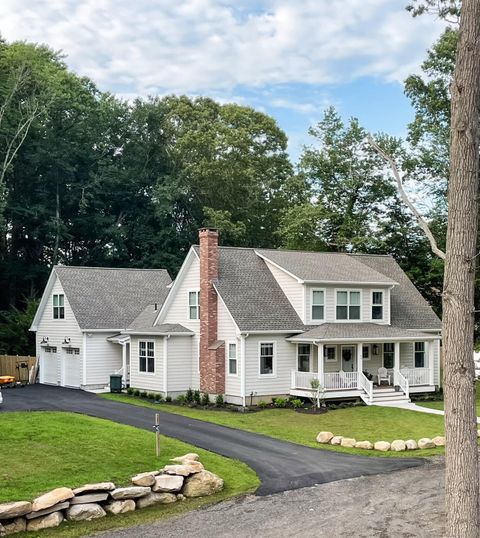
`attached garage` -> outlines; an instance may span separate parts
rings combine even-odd
[[[58,385],[61,381],[61,368],[58,350],[57,346],[44,346],[41,348],[40,359],[40,378],[42,383]]]
[[[80,348],[69,347],[63,349],[63,374],[62,385],[67,387],[78,388],[80,387],[82,378],[82,360],[80,352]]]

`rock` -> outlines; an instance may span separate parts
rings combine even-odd
[[[430,438],[423,438],[418,441],[418,448],[421,449],[435,448],[436,445],[435,444]]]
[[[79,495],[83,493],[90,492],[110,491],[115,489],[115,484],[111,482],[103,482],[101,483],[87,484],[78,488],[74,489],[73,492],[75,495]]]
[[[4,524],[5,535],[9,535],[17,533],[26,531],[27,524],[26,519],[22,517],[18,517],[9,522]]]
[[[89,503],[87,504],[77,504],[72,506],[66,510],[66,518],[71,521],[88,521],[106,516],[106,512],[99,504],[93,503]]]
[[[356,441],[355,439],[351,438],[344,438],[346,437],[342,438],[340,445],[343,447],[346,447],[351,448],[355,447]]]
[[[172,458],[170,461],[179,462],[177,463],[182,463],[182,464],[186,462],[197,461],[199,460],[199,455],[196,453],[188,453],[184,455],[179,457]]]
[[[318,443],[324,443],[322,444],[329,443],[334,436],[332,432],[323,431],[318,434],[316,439]]]
[[[209,471],[205,470],[198,473],[194,474],[187,478],[182,492],[185,497],[198,497],[211,495],[222,490],[224,483],[222,479]]]
[[[167,504],[171,503],[176,502],[177,498],[176,495],[169,493],[151,493],[148,495],[143,497],[136,500],[136,507],[139,509],[147,507],[156,504]]]
[[[183,464],[177,465],[166,465],[161,471],[161,473],[175,475],[188,476],[195,473],[198,473],[204,470],[204,466],[200,462],[196,461],[190,461]]]
[[[120,514],[132,511],[134,511],[136,507],[135,501],[132,499],[127,499],[125,500],[117,500],[107,504],[103,507],[106,512],[116,515],[116,514]]]
[[[183,486],[184,480],[184,476],[172,475],[160,475],[155,478],[155,482],[152,488],[152,492],[179,492]]]
[[[101,493],[96,493],[80,495],[73,497],[70,501],[71,505],[81,504],[94,503],[102,502],[107,500],[109,496],[109,492],[99,492]]]
[[[406,448],[408,450],[416,450],[418,449],[418,445],[416,441],[411,439],[405,442]]]
[[[477,429],[477,437],[480,437],[480,429]]]
[[[153,471],[151,472],[147,472],[138,474],[135,476],[131,478],[131,482],[135,485],[138,486],[145,486],[149,487],[153,485],[155,482],[155,478],[159,473],[159,471]]]
[[[186,497],[182,494],[177,494],[177,500],[184,501],[186,500]]]
[[[32,510],[32,503],[25,501],[20,501],[16,502],[12,502],[0,504],[0,520],[7,519],[12,519],[24,515]]]
[[[432,441],[435,445],[436,446],[445,446],[445,437],[441,436],[437,436],[432,439]]]
[[[42,529],[56,527],[60,525],[64,518],[62,511],[57,511],[47,515],[29,520],[27,523],[27,531],[38,531]]]
[[[395,452],[404,451],[406,450],[406,445],[405,441],[401,440],[395,440],[393,441],[392,441],[390,449]]]
[[[151,489],[148,487],[133,486],[131,487],[118,488],[110,492],[113,499],[118,500],[138,498],[142,497],[151,493]]]
[[[373,444],[369,441],[359,441],[355,443],[355,448],[365,449],[368,450],[372,450],[373,448]]]
[[[6,532],[4,527],[0,522],[0,537],[6,536]]]
[[[56,504],[61,503],[72,498],[74,494],[71,488],[61,487],[53,490],[35,499],[32,504],[32,511],[39,511],[50,507]]]
[[[330,444],[333,445],[340,445],[343,438],[342,436],[335,436],[330,440]]]
[[[389,451],[390,449],[390,444],[389,442],[381,441],[377,441],[374,445],[374,449],[380,451]]]
[[[57,504],[49,508],[35,512],[31,512],[27,514],[25,516],[28,520],[43,516],[54,512],[63,510],[69,507],[70,504],[69,501],[65,501],[67,502]]]

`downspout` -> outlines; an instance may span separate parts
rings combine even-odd
[[[166,398],[168,394],[168,385],[167,381],[168,371],[167,362],[168,340],[171,336],[170,334],[165,336],[164,335],[163,346],[163,372],[164,384],[163,382],[164,388],[164,394]]]
[[[246,339],[250,335],[249,333],[240,336],[240,342],[241,362],[242,366],[241,371],[241,390],[242,406],[245,407],[246,405],[246,346]]]
[[[83,369],[82,376],[83,386],[85,387],[87,383],[87,336],[85,332],[83,332],[83,352],[82,361]]]

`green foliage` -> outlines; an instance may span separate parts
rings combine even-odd
[[[222,407],[225,405],[224,398],[222,394],[218,394],[215,399],[215,403],[216,407]]]
[[[13,307],[7,311],[0,312],[0,354],[23,355],[23,354],[35,356],[35,340],[34,333],[30,332],[29,329],[33,320],[39,301],[34,299],[26,300],[22,308]]]
[[[135,397],[139,397],[140,395],[140,390],[136,389],[135,388],[133,394]]]
[[[165,402],[167,403],[171,403],[172,401],[172,397],[169,395],[168,394],[165,398]]]
[[[146,391],[142,391],[141,393],[140,391],[140,397],[144,399],[146,399],[148,395]]]
[[[201,403],[201,394],[199,390],[195,390],[193,393],[193,402],[198,405],[202,404]]]
[[[260,400],[257,404],[258,407],[262,409],[263,409],[267,408],[269,404],[265,401],[264,400]]]
[[[186,402],[191,403],[194,401],[194,394],[193,389],[189,387],[185,395],[185,398]]]
[[[176,397],[175,402],[180,405],[185,405],[188,401],[186,395],[182,394]]]
[[[148,393],[147,396],[148,399],[154,401],[156,400],[157,396],[155,393]]]
[[[210,399],[208,393],[203,393],[201,397],[201,405],[204,406],[208,406],[210,403]]]
[[[298,399],[292,399],[290,402],[290,403],[294,409],[298,409],[298,408],[302,407],[303,403],[302,400]]]
[[[127,390],[127,394],[132,395],[134,394],[134,389],[132,387],[128,387]]]
[[[275,407],[280,408],[285,408],[287,405],[287,399],[282,397],[278,397],[273,399],[273,403]]]

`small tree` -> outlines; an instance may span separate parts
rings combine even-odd
[[[318,378],[314,378],[310,380],[310,385],[312,389],[313,393],[311,397],[309,397],[310,401],[311,401],[315,411],[319,408],[324,399],[325,391],[324,387],[320,384],[320,380]]]

